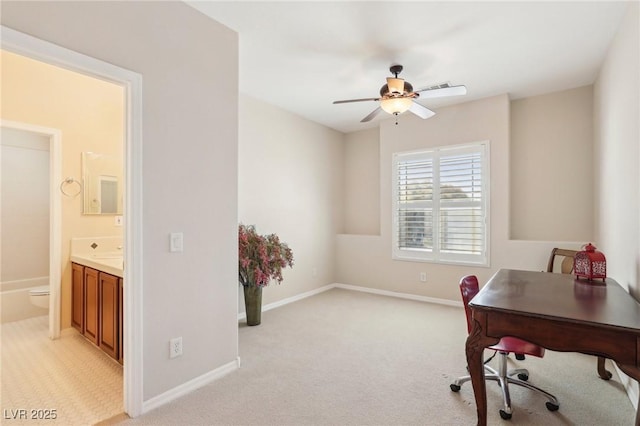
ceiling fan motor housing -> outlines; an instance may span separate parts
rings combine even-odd
[[[389,89],[388,84],[383,85],[380,90],[379,94],[383,97],[391,95],[402,95],[406,94],[411,93],[413,92],[413,88],[411,84],[405,81],[404,82],[404,92],[402,93],[394,92],[390,92]]]

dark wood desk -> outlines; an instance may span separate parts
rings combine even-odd
[[[572,275],[502,269],[495,274],[470,303],[473,319],[473,327],[466,343],[466,354],[477,406],[478,425],[487,425],[487,406],[483,364],[483,352],[485,347],[496,344],[502,336],[516,336],[554,351],[577,352],[605,357],[616,361],[622,370],[636,380],[640,381],[640,305],[619,284],[612,280],[589,282],[577,279]],[[640,426],[640,405],[635,422],[636,426]]]

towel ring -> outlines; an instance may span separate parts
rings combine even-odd
[[[72,177],[68,177],[60,183],[60,190],[65,196],[70,197],[75,197],[81,193],[82,191],[82,184],[78,181]],[[74,184],[74,183],[78,185],[77,192],[73,193],[69,193],[65,191],[65,185],[69,185]]]

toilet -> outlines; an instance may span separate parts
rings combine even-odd
[[[29,290],[29,296],[30,302],[34,305],[45,309],[49,309],[49,303],[50,291],[49,286],[42,286],[40,287],[36,287]]]

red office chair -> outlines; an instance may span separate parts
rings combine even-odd
[[[498,352],[499,356],[499,366],[497,371],[485,364],[485,380],[497,381],[502,391],[503,396],[504,408],[500,410],[500,416],[506,420],[512,417],[511,403],[508,385],[512,384],[524,387],[543,394],[548,400],[546,406],[548,410],[555,411],[559,409],[559,402],[555,396],[527,382],[530,373],[525,369],[518,369],[507,371],[507,359],[510,352],[530,355],[542,358],[546,349],[529,342],[513,337],[502,337],[497,344],[487,348]],[[472,313],[467,303],[479,292],[479,287],[477,277],[473,275],[462,277],[460,284],[460,289],[467,319],[468,332],[470,333],[472,328]],[[450,387],[453,392],[459,392],[462,384],[472,379],[467,375],[457,379]],[[517,375],[518,378],[512,377]]]

